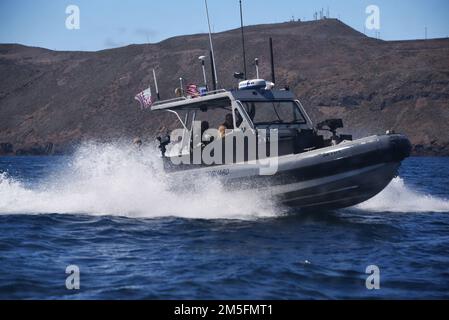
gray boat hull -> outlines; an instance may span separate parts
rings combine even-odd
[[[270,175],[261,174],[261,164],[254,162],[223,165],[191,167],[171,173],[183,185],[186,186],[202,176],[212,176],[222,181],[223,185],[231,190],[250,189],[272,198],[285,206],[304,209],[335,209],[353,206],[371,198],[383,190],[397,174],[401,161],[409,155],[411,147],[407,138],[401,135],[384,135],[369,137],[307,152],[283,156],[276,158],[277,169],[275,173]]]
[[[270,189],[271,196],[284,205],[291,207],[307,209],[332,209],[348,207],[361,203],[373,197],[384,189],[397,174],[400,163],[382,163],[379,164],[334,175],[301,182],[284,185],[277,188]]]

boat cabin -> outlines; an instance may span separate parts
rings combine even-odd
[[[220,90],[204,93],[195,97],[183,96],[178,98],[154,103],[150,110],[155,111],[163,111],[172,113],[176,116],[182,127],[182,132],[176,141],[177,147],[171,150],[169,157],[185,155],[191,155],[196,148],[203,148],[210,143],[221,143],[225,140],[229,141],[240,135],[246,135],[244,161],[253,160],[248,150],[255,141],[259,149],[262,144],[269,144],[271,134],[276,130],[278,145],[277,156],[295,154],[324,146],[323,137],[316,134],[313,124],[301,103],[289,90],[274,90],[263,80],[251,80],[240,83],[239,89],[231,90]],[[164,157],[165,155],[165,145],[171,140],[159,138]],[[217,129],[218,134],[207,135],[208,129]],[[199,129],[195,133],[195,123]],[[265,132],[262,138],[261,132]],[[232,161],[236,161],[235,156]]]

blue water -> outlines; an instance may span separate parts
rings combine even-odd
[[[0,298],[79,299],[301,299],[353,298],[449,298],[449,174],[449,158],[410,158],[404,162],[399,175],[384,192],[369,202],[358,207],[330,212],[302,213],[285,210],[256,198],[227,194],[221,189],[208,190],[192,200],[164,190],[158,169],[148,169],[155,164],[132,156],[128,157],[115,148],[97,148],[69,157],[4,157],[0,160],[0,193]],[[80,290],[68,290],[65,285],[67,265],[77,265],[80,269]],[[368,290],[365,285],[367,265],[377,265],[380,270],[380,290]]]

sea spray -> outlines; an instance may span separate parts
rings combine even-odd
[[[165,173],[156,147],[151,145],[141,149],[118,143],[112,144],[84,143],[72,157],[67,157],[66,164],[57,168],[47,176],[37,182],[31,183],[14,178],[5,173],[0,173],[0,214],[41,213],[61,213],[103,215],[113,215],[152,218],[169,216],[206,219],[253,219],[263,217],[274,217],[286,213],[285,208],[269,200],[267,195],[254,190],[230,191],[213,178],[203,177],[193,182],[193,186],[185,186],[182,181],[174,181]],[[360,210],[378,212],[442,212],[449,211],[449,201],[417,192],[406,186],[402,178],[395,178],[385,190],[375,197],[357,206]],[[289,210],[295,215],[298,210]]]
[[[180,192],[178,187],[174,192],[168,182],[167,176],[162,167],[162,162],[154,146],[138,149],[131,146],[115,144],[84,143],[68,161],[66,166],[41,181],[37,185],[27,186],[3,173],[0,182],[0,213],[6,214],[23,213],[62,213],[104,215],[118,215],[132,217],[144,217],[148,218],[170,216],[207,219],[249,219],[276,216],[280,212],[276,205],[255,191],[240,191],[236,192],[226,191],[218,181],[205,177],[194,182],[195,188]]]
[[[403,179],[399,177],[393,179],[389,185],[380,193],[376,196],[365,202],[355,207],[368,211],[381,212],[445,212],[449,211],[449,200],[445,199],[441,199],[433,196],[419,193],[406,186]]]

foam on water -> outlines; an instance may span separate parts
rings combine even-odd
[[[420,193],[413,190],[406,186],[403,179],[399,177],[393,179],[389,185],[380,193],[376,196],[356,207],[367,211],[384,212],[449,212],[449,200],[437,198],[433,196]]]
[[[68,166],[61,171],[31,187],[4,174],[0,176],[0,213],[6,214],[23,213],[68,213],[102,215],[118,215],[132,217],[157,217],[170,216],[211,219],[247,219],[276,216],[279,212],[272,203],[256,193],[248,191],[232,192],[226,191],[218,182],[205,178],[195,182],[195,189],[183,193],[171,191],[154,146],[138,151],[130,147],[118,145],[103,145],[90,143],[81,147],[76,153]]]
[[[41,213],[65,213],[103,215],[116,215],[132,217],[154,217],[173,216],[191,218],[216,219],[250,219],[264,217],[272,217],[282,214],[283,210],[277,205],[268,200],[266,196],[257,192],[247,191],[226,191],[217,181],[207,178],[195,182],[194,187],[185,192],[173,191],[170,187],[154,146],[138,151],[128,146],[113,144],[101,144],[89,143],[81,147],[65,167],[35,184],[24,183],[8,176],[4,173],[0,175],[0,214]],[[356,207],[367,211],[412,212],[449,212],[449,201],[416,192],[406,186],[401,178],[395,178],[385,190],[375,197]]]

